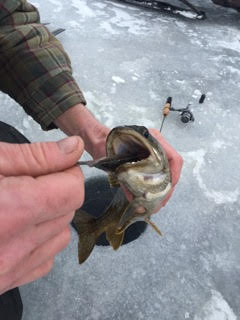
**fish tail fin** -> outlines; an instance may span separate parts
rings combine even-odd
[[[87,259],[90,255],[96,243],[96,237],[95,239],[94,235],[82,235],[84,236],[79,236],[78,249],[78,256],[79,264],[81,264],[87,260]]]
[[[116,232],[116,228],[112,227],[113,228],[108,228],[106,231],[106,237],[108,241],[115,251],[116,250],[121,246],[121,245],[123,241],[124,235],[125,232],[119,233],[114,233]]]
[[[91,215],[84,211],[80,209],[76,211],[73,221],[73,223],[77,231],[79,236],[78,249],[78,254],[79,264],[82,264],[90,255],[96,243],[98,236],[96,232],[96,219]]]

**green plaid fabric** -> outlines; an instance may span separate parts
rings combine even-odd
[[[40,22],[38,10],[32,5],[25,0],[0,0],[0,90],[8,94],[22,106],[28,114],[32,116],[41,126],[45,130],[55,128],[53,121],[65,111],[71,107],[79,103],[87,104],[84,97],[73,77],[70,60],[59,41]]]

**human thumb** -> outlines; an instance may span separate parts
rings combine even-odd
[[[18,176],[23,175],[38,176],[64,170],[71,167],[75,164],[82,154],[84,149],[84,144],[80,137],[76,136],[74,136],[55,142],[42,142],[27,144],[13,144],[0,142],[0,174],[4,176]]]

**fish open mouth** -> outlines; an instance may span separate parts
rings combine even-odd
[[[138,139],[134,136],[127,134],[123,134],[114,138],[113,144],[112,146],[112,150],[116,157],[123,160],[126,159],[125,163],[130,162],[137,162],[142,160],[148,158],[151,152],[142,140]]]
[[[121,126],[119,130],[115,130],[107,141],[107,151],[108,157],[96,160],[88,161],[87,165],[109,172],[113,172],[120,166],[126,164],[132,164],[143,160],[148,158],[153,152],[150,144],[148,143],[147,138],[149,134],[146,128],[145,129],[144,135],[141,134],[133,130],[125,129],[127,128]],[[84,164],[82,161],[80,164]]]

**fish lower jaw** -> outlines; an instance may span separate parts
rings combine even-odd
[[[163,201],[164,200],[171,189],[172,185],[173,184],[169,183],[164,190],[157,192],[153,192],[149,191],[144,194],[144,199],[145,197],[146,201],[149,201],[150,202],[158,200],[159,203],[159,200]]]

